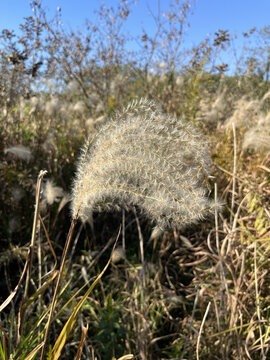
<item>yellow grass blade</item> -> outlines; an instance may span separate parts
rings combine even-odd
[[[31,352],[24,360],[29,360],[34,359],[34,358],[39,350],[40,350],[43,345],[43,343],[39,344],[36,348],[34,348]]]
[[[87,326],[82,328],[82,333],[80,342],[79,347],[77,351],[76,358],[75,360],[80,360],[83,348],[87,334],[88,330],[88,323]]]
[[[66,342],[68,337],[72,330],[76,322],[77,317],[78,313],[89,295],[97,284],[107,269],[111,261],[111,256],[109,260],[102,271],[86,292],[74,309],[71,315],[64,326],[58,338],[55,343],[49,358],[49,360],[56,360],[60,357],[61,353],[62,350]],[[118,239],[120,233],[120,229],[117,238]],[[117,242],[117,239],[114,246],[114,249]]]

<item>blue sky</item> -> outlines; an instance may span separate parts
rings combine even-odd
[[[227,30],[233,35],[245,32],[254,27],[258,29],[270,24],[270,0],[195,0],[194,12],[189,19],[191,25],[186,32],[184,45],[188,48],[197,44],[207,36],[213,37],[213,35],[218,29]],[[81,26],[87,17],[93,23],[96,16],[93,9],[98,9],[101,1],[97,0],[43,0],[44,6],[48,9],[49,15],[53,15],[56,11],[57,7],[60,6],[62,10],[62,18],[65,26],[75,29]],[[31,15],[31,10],[28,0],[0,0],[0,31],[4,28],[17,30],[24,17]],[[127,24],[127,30],[133,35],[140,33],[143,26],[150,32],[154,30],[154,23],[150,16],[146,4],[156,13],[158,0],[137,0],[137,5],[134,7]],[[235,40],[235,44],[237,48],[243,46],[242,37],[238,36]],[[160,0],[161,10],[165,10],[170,0]],[[118,4],[118,0],[105,0],[104,2],[108,5]]]
[[[208,34],[213,33],[219,28],[228,30],[231,32],[239,32],[246,31],[255,26],[259,28],[270,24],[270,0],[197,0],[194,9],[194,14],[190,17],[191,27],[188,33],[190,40],[196,43]],[[100,1],[96,0],[43,0],[43,4],[49,9],[52,15],[59,5],[62,9],[63,21],[65,25],[75,28],[81,25],[86,17],[94,21],[94,9],[99,7]],[[0,28],[12,28],[16,30],[24,17],[30,15],[31,11],[28,0],[0,0]],[[137,6],[133,7],[133,12],[129,24],[131,32],[138,31],[142,22],[147,26],[152,26],[146,6],[147,3],[155,12],[156,8],[157,0],[137,0]],[[170,0],[160,0],[162,9],[165,9]],[[105,4],[116,4],[118,0],[105,0]]]

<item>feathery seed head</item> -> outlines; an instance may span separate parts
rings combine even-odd
[[[44,187],[43,194],[45,201],[46,199],[47,204],[51,205],[55,202],[59,202],[60,200],[60,198],[62,198],[64,194],[63,189],[60,187],[55,186],[54,182],[52,180],[48,179],[45,184]]]
[[[137,206],[161,229],[183,226],[204,218],[207,214],[212,213],[215,205],[206,197],[205,182],[209,172],[210,161],[207,144],[197,130],[192,126],[174,117],[164,114],[158,105],[145,99],[138,101],[133,101],[124,109],[103,125],[97,133],[88,139],[82,150],[73,187],[72,204],[72,212],[74,217],[78,215],[85,222],[93,212],[110,210],[125,207]]]
[[[73,111],[79,113],[83,113],[83,112],[85,108],[84,102],[82,101],[78,101],[74,106]]]
[[[46,103],[45,108],[46,113],[50,116],[51,116],[55,115],[58,110],[60,107],[59,100],[57,98],[53,98],[51,99]]]
[[[5,149],[5,153],[10,153],[27,162],[28,162],[31,160],[32,156],[31,150],[29,148],[22,145],[19,145],[11,147]]]

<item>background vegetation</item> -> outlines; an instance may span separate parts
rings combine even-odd
[[[82,31],[65,31],[61,24],[61,11],[52,19],[48,19],[40,1],[31,1],[32,15],[24,19],[19,35],[8,29],[2,29],[0,51],[0,265],[1,272],[0,289],[1,304],[11,294],[12,298],[0,315],[0,358],[5,359],[29,359],[40,356],[61,256],[70,226],[70,194],[80,148],[89,134],[96,132],[108,117],[134,99],[146,98],[157,101],[165,112],[199,128],[203,132],[211,147],[213,179],[208,184],[210,198],[218,197],[224,204],[223,212],[195,226],[162,233],[153,232],[148,220],[135,211],[94,214],[90,223],[76,225],[70,249],[66,261],[44,352],[47,359],[56,359],[61,329],[70,336],[63,340],[62,359],[110,359],[132,353],[136,359],[266,359],[269,355],[270,325],[269,263],[270,247],[270,210],[269,205],[270,183],[270,28],[252,29],[241,35],[248,40],[257,37],[258,48],[248,48],[238,57],[234,76],[226,63],[217,62],[222,52],[233,51],[233,36],[223,29],[188,51],[182,48],[183,31],[193,4],[189,0],[172,2],[168,13],[155,15],[156,33],[152,36],[143,32],[136,40],[139,45],[133,52],[128,45],[131,39],[122,29],[132,9],[133,3],[121,0],[117,6],[108,8],[103,4],[98,11],[100,21],[95,24],[87,23]],[[111,262],[96,287],[84,296],[87,290],[101,272],[112,253]],[[27,263],[29,269],[17,290],[13,293]],[[144,260],[139,246],[144,241]],[[119,242],[112,252],[112,247],[117,236]],[[31,225],[36,208],[36,224]],[[48,170],[47,174],[40,174],[40,170]]]

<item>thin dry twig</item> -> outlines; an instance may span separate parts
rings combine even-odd
[[[264,349],[263,338],[261,324],[260,302],[259,295],[258,286],[257,267],[257,243],[255,240],[254,245],[254,274],[255,278],[254,281],[255,285],[256,303],[256,308],[258,320],[258,324],[260,336],[260,340],[261,350],[262,360],[264,360],[266,359]]]
[[[197,341],[196,348],[196,359],[199,360],[199,349],[201,336],[203,329],[203,328],[205,322],[210,308],[211,302],[209,302],[206,309],[202,322],[200,328]]]
[[[234,148],[234,156],[233,169],[232,188],[232,195],[231,210],[232,212],[230,218],[230,223],[232,223],[233,217],[233,213],[235,202],[236,181],[237,162],[237,145],[236,132],[235,125],[233,122],[232,126],[233,130]]]

